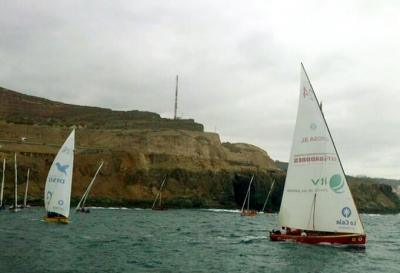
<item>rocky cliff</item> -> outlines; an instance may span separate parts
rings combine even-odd
[[[93,205],[133,206],[150,207],[162,180],[167,177],[163,198],[167,206],[180,208],[211,207],[237,208],[242,204],[251,176],[256,175],[252,188],[252,207],[261,208],[273,179],[277,182],[267,207],[268,211],[275,211],[279,209],[285,178],[284,168],[273,161],[265,151],[252,145],[241,143],[221,143],[219,135],[215,133],[204,132],[202,125],[191,120],[174,120],[162,118],[156,113],[133,111],[115,111],[94,107],[70,105],[39,98],[0,88],[0,158],[7,158],[5,193],[6,202],[10,203],[13,193],[14,185],[13,154],[17,152],[18,162],[18,173],[19,195],[23,196],[27,169],[31,168],[29,198],[31,203],[42,205],[44,187],[47,173],[56,153],[74,126],[76,126],[76,146],[72,193],[72,202],[76,204],[95,172],[102,159],[105,163],[90,194],[89,203]],[[383,185],[362,184],[356,187],[351,186],[357,204],[361,211],[382,212],[394,212],[399,210],[400,206],[390,189]]]
[[[252,145],[240,143],[234,144],[221,142],[218,134],[205,132],[202,125],[190,120],[173,120],[161,118],[158,114],[136,111],[122,112],[99,108],[70,105],[26,95],[5,89],[0,89],[0,158],[5,157],[7,161],[5,195],[8,200],[12,197],[13,185],[13,153],[17,151],[19,175],[19,192],[21,196],[24,190],[26,170],[30,167],[31,177],[29,194],[32,202],[41,203],[47,172],[56,153],[71,130],[73,125],[77,125],[76,134],[76,151],[72,195],[74,202],[81,196],[101,160],[105,161],[90,196],[92,204],[134,205],[146,207],[152,203],[162,179],[167,176],[167,183],[162,196],[169,207],[236,207],[242,200],[251,175],[257,173],[258,187],[268,188],[271,178],[280,172],[266,152]]]

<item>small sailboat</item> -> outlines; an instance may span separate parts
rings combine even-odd
[[[254,178],[254,174],[251,178],[246,195],[241,209],[241,216],[255,216],[257,215],[257,211],[255,210],[251,210],[250,207],[250,198],[251,186]],[[245,210],[244,208],[247,203],[247,207]]]
[[[25,189],[24,200],[23,207],[26,208],[31,206],[27,205],[27,196],[28,192],[29,180],[30,170],[28,167],[27,176],[26,185]]]
[[[3,165],[2,174],[2,178],[0,190],[0,209],[5,209],[5,207],[3,201],[4,187],[5,175],[5,171],[6,161],[7,160],[3,159]]]
[[[72,180],[74,155],[75,137],[75,130],[73,130],[68,137],[57,154],[50,168],[46,182],[44,195],[45,207],[47,214],[43,219],[48,222],[69,223],[68,219],[70,210],[70,204]]]
[[[99,172],[102,167],[104,162],[102,160],[101,163],[96,172],[94,176],[88,186],[82,197],[77,206],[76,209],[77,212],[89,213],[90,212],[89,208],[86,208],[85,205],[87,197],[96,178]]]
[[[279,215],[279,224],[282,229],[270,231],[270,240],[275,241],[293,241],[312,244],[335,244],[365,246],[366,238],[363,226],[346,180],[344,170],[322,111],[303,65],[301,65],[301,79],[299,105],[289,164],[283,194]]]
[[[18,179],[17,166],[17,157],[15,152],[14,156],[14,160],[15,174],[15,178],[14,197],[14,205],[9,208],[11,212],[17,212],[21,210],[18,207],[18,200],[17,191],[18,193],[17,186]]]
[[[262,210],[260,211],[265,212],[265,208],[267,204],[271,193],[273,189],[274,183],[275,185],[275,180],[273,180],[272,185],[271,183],[270,189],[268,193],[262,209]]]
[[[152,210],[167,210],[167,206],[166,208],[163,204],[162,206],[162,190],[164,185],[166,181],[166,177],[165,177],[161,184],[159,191],[157,194],[152,206]],[[157,205],[157,201],[159,201],[158,203]]]

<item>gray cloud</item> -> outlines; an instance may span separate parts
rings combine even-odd
[[[216,128],[224,141],[253,143],[265,149],[274,159],[288,160],[297,109],[299,78],[299,62],[304,62],[319,99],[324,102],[324,110],[347,173],[355,175],[361,174],[399,178],[399,116],[398,112],[400,79],[398,75],[399,49],[398,15],[400,8],[396,1],[336,1],[330,4],[319,1],[252,1],[248,3],[241,1],[83,1],[7,1],[0,2],[0,85],[27,93],[65,102],[126,110],[133,109],[153,111],[171,118],[173,110],[174,77],[180,74],[180,104],[178,112],[184,117],[191,117],[204,124],[207,130],[212,131]]]

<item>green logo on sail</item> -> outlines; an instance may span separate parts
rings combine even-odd
[[[330,178],[329,185],[333,192],[334,191],[336,193],[343,193],[344,191],[343,189],[344,185],[344,181],[340,175],[339,174],[335,174]]]

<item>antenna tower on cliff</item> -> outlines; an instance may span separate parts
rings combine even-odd
[[[176,82],[175,97],[174,115],[174,119],[177,119],[177,115],[178,99],[178,75],[176,75]]]

